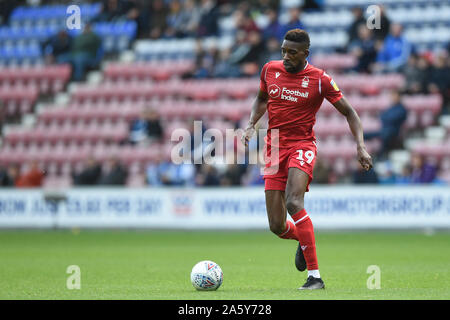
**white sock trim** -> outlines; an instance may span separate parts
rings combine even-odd
[[[295,220],[295,225],[300,222],[304,220],[306,218],[310,216],[306,215],[300,219],[296,221]]]
[[[311,276],[313,276],[315,278],[320,278],[320,273],[318,269],[316,270],[308,270],[308,277]]]
[[[286,234],[290,231],[290,226],[291,225],[287,224],[288,229],[283,233],[279,235],[280,237]]]

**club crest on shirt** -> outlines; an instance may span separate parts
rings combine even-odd
[[[301,84],[302,88],[307,88],[309,84],[309,80],[308,76],[305,76],[303,79]]]
[[[278,78],[280,75],[280,73],[278,72],[275,73],[275,78]]]

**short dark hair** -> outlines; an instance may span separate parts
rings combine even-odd
[[[292,29],[288,31],[287,31],[284,37],[285,40],[291,41],[299,43],[306,43],[308,48],[309,48],[310,44],[310,40],[309,35],[305,30],[299,29]]]

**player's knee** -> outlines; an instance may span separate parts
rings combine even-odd
[[[287,196],[286,203],[286,207],[290,215],[292,215],[304,209],[304,202],[303,197],[289,196]]]
[[[275,234],[278,235],[282,234],[285,230],[285,221],[270,221],[269,224],[270,231]]]

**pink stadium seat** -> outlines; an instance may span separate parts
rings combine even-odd
[[[0,69],[0,84],[2,85],[6,84],[18,86],[28,86],[26,87],[34,86],[42,93],[56,92],[61,91],[67,81],[69,80],[71,69],[70,65],[63,64],[63,65],[40,66],[23,68],[24,67],[11,67]]]
[[[337,143],[334,141],[330,140],[330,142],[320,143],[318,145],[318,157],[325,159],[330,163],[334,163],[335,159],[343,159],[348,161],[354,158],[356,154],[356,149],[354,144],[350,143]]]
[[[191,70],[193,66],[193,61],[189,60],[182,60],[180,61],[168,61],[167,63],[163,61],[153,62],[120,63],[110,63],[105,69],[104,73],[107,80],[120,81],[126,80],[131,81],[135,80],[144,81],[166,81],[171,78]]]
[[[419,114],[427,110],[431,111],[435,115],[439,113],[441,109],[442,105],[442,97],[439,95],[413,95],[409,96],[404,96],[402,101],[407,109],[419,113]]]
[[[443,145],[441,144],[432,144],[422,143],[417,145],[413,147],[411,151],[415,153],[421,154],[425,156],[436,158],[439,162],[443,157],[448,156],[450,156],[450,140]]]
[[[341,70],[345,69],[350,68],[356,65],[356,60],[354,56],[349,54],[329,54],[325,55],[321,54],[317,54],[313,56],[312,63],[320,67],[325,70]]]

